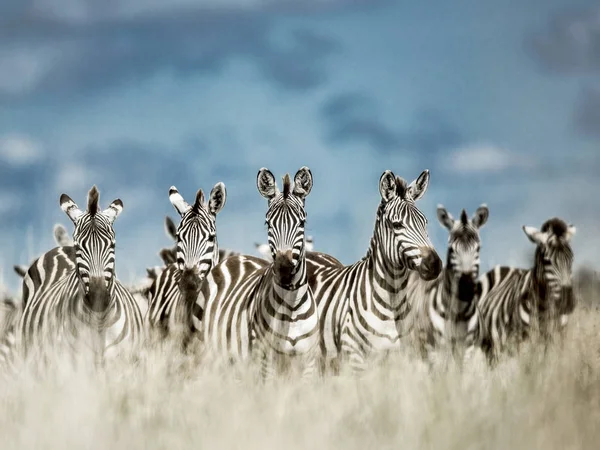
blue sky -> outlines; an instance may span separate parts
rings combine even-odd
[[[73,228],[57,204],[63,191],[83,206],[90,186],[99,186],[102,206],[119,196],[126,208],[115,224],[118,245],[117,268],[126,281],[158,262],[157,250],[170,243],[163,233],[164,215],[177,216],[168,199],[168,188],[175,184],[189,202],[201,186],[207,193],[218,180],[227,184],[228,200],[217,221],[220,246],[254,254],[254,241],[265,241],[264,215],[267,203],[256,191],[255,176],[264,165],[279,177],[306,164],[313,171],[314,189],[307,199],[308,227],[317,248],[350,263],[363,256],[369,243],[379,196],[377,182],[386,168],[411,181],[425,168],[431,171],[430,189],[419,204],[430,220],[429,232],[441,255],[445,256],[446,232],[435,219],[435,206],[441,202],[456,216],[463,207],[471,213],[483,202],[490,207],[490,219],[483,231],[482,269],[498,264],[527,265],[533,248],[520,228],[524,224],[540,226],[546,218],[559,215],[579,228],[573,243],[578,263],[598,265],[600,139],[600,8],[590,1],[479,2],[475,1],[245,0],[108,1],[90,0],[7,0],[0,5],[0,257],[6,285],[18,284],[10,268],[52,247],[52,225],[59,221]]]

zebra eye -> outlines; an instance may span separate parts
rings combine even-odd
[[[396,221],[398,222],[393,222],[392,225],[395,230],[399,230],[403,228],[403,223],[400,221]]]

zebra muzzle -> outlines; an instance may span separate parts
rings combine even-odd
[[[428,281],[432,280],[438,277],[442,269],[443,265],[441,259],[437,253],[433,248],[427,247],[420,247],[421,257],[421,263],[417,269],[419,274],[423,280]]]

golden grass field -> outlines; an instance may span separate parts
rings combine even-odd
[[[15,379],[3,380],[0,389],[0,445],[1,449],[247,449],[539,449],[594,449],[600,447],[600,316],[598,292],[595,288],[581,291],[584,297],[573,315],[563,348],[554,347],[544,359],[535,348],[490,370],[481,360],[461,370],[454,366],[431,368],[408,354],[397,355],[384,365],[372,368],[361,380],[345,374],[304,383],[293,379],[282,379],[263,385],[250,375],[236,379],[228,374],[195,370],[166,350],[144,353],[137,365],[117,364],[104,372],[64,367],[35,378],[26,372]]]

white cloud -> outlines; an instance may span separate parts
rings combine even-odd
[[[12,166],[25,166],[36,162],[42,159],[44,155],[40,145],[28,137],[22,135],[12,134],[0,138],[0,160]]]
[[[530,161],[501,147],[486,143],[479,143],[466,146],[452,151],[446,156],[444,165],[449,171],[458,173],[491,172],[499,172],[512,167],[522,167],[530,165]]]

